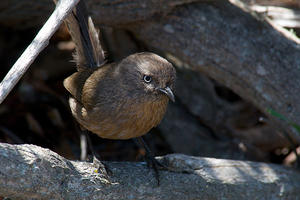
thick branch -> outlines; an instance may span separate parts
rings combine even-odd
[[[156,199],[220,199],[226,197],[230,199],[272,199],[276,198],[287,199],[295,199],[300,189],[300,173],[281,166],[251,162],[236,161],[217,159],[191,157],[177,154],[165,156],[162,160],[163,162],[174,169],[179,172],[173,172],[161,171],[161,185],[156,188],[156,181],[145,164],[139,163],[128,163],[112,162],[106,163],[113,173],[109,179],[108,179],[95,172],[96,168],[92,163],[73,161],[68,160],[47,149],[32,145],[11,145],[2,143],[0,146],[0,196],[5,196],[18,199],[36,198],[41,199]]]
[[[244,98],[252,102],[264,112],[268,115],[268,109],[273,109],[289,119],[299,124],[300,116],[300,72],[299,68],[300,64],[300,45],[288,39],[265,22],[257,20],[249,14],[228,3],[225,2],[212,4],[200,3],[184,6],[177,9],[167,17],[135,26],[130,29],[142,40],[154,47],[158,48],[163,51],[172,53],[182,60],[190,64],[191,68],[204,73],[227,86]],[[290,127],[289,131],[294,139],[300,143],[300,138],[298,133],[293,133],[293,129]],[[278,124],[288,129],[286,124],[282,121],[278,121]]]
[[[166,14],[171,11],[175,7],[184,4],[199,1],[208,1],[206,0],[163,0],[165,1],[157,0],[121,0],[117,1],[105,0],[86,0],[90,12],[94,18],[98,18],[105,24],[109,26],[116,25],[122,25],[139,21],[146,20],[156,15]],[[39,2],[32,0],[0,0],[0,24],[4,24],[4,25],[22,29],[43,24],[48,13],[50,13],[54,6],[52,0],[46,0]]]

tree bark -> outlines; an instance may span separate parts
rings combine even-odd
[[[250,5],[258,5],[271,6],[288,7],[296,7],[300,8],[300,2],[297,0],[241,0],[244,2]]]
[[[142,41],[165,52],[170,52],[189,64],[191,69],[202,72],[225,85],[247,100],[252,102],[263,112],[276,122],[277,126],[289,131],[295,141],[300,142],[299,134],[290,126],[283,121],[277,119],[269,113],[270,109],[274,110],[287,118],[291,121],[299,124],[300,118],[300,72],[299,68],[300,64],[300,44],[287,38],[282,34],[275,30],[271,25],[266,22],[257,20],[252,16],[239,8],[226,2],[213,3],[215,4],[203,3],[197,3],[180,7],[166,17],[136,25],[130,28]]]
[[[174,172],[166,171],[160,171],[160,175],[161,185],[157,187],[153,174],[147,168],[145,163],[106,162],[113,174],[108,178],[96,172],[96,168],[92,163],[68,160],[47,149],[42,148],[34,145],[13,145],[0,143],[0,196],[9,197],[15,199],[128,199],[221,199],[225,198],[233,199],[295,199],[299,198],[298,193],[300,189],[300,174],[292,169],[276,165],[251,162],[237,161],[220,159],[192,157],[180,154],[168,155],[160,159],[163,163],[174,170]]]
[[[185,4],[198,1],[207,1],[205,0],[167,0],[163,1],[157,0],[123,0],[119,1],[103,0],[86,0],[90,12],[94,18],[101,18],[101,21],[108,26],[123,25],[130,23],[135,23],[138,21],[146,20],[156,15],[166,14],[176,7]],[[36,0],[0,0],[0,23],[14,28],[22,29],[43,24],[50,13],[53,11],[55,6],[52,0],[34,1]]]

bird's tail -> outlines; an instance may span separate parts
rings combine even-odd
[[[69,31],[73,41],[75,42],[76,50],[73,56],[76,62],[78,71],[84,68],[93,68],[101,66],[105,61],[105,57],[104,52],[99,39],[99,32],[94,26],[93,22],[91,18],[88,14],[87,9],[85,5],[84,0],[81,0],[71,14],[67,17],[66,22]]]

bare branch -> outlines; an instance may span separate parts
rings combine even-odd
[[[107,179],[100,174],[95,172],[96,168],[92,163],[73,161],[68,160],[47,149],[32,145],[13,145],[0,143],[0,196],[5,196],[18,199],[27,199],[31,198],[44,199],[167,199],[220,199],[225,197],[231,199],[272,199],[276,198],[287,199],[295,199],[300,189],[300,174],[293,170],[280,166],[268,164],[208,158],[200,158],[187,156],[180,154],[169,155],[161,159],[166,164],[178,172],[161,171],[161,185],[156,188],[156,182],[151,173],[144,163],[131,163],[111,162],[107,163],[113,174]]]
[[[65,18],[66,18],[71,10],[75,7],[79,0],[61,0],[52,14],[48,20],[45,24],[41,29],[32,42],[27,48],[21,56],[16,62],[7,74],[3,80],[0,84],[0,105],[6,97],[13,88],[24,74],[35,59],[39,54],[48,44],[51,37],[56,31]]]

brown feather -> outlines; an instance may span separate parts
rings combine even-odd
[[[152,53],[140,53],[134,54],[115,64],[108,64],[92,71],[82,71],[76,72],[64,81],[64,85],[73,96],[69,102],[73,115],[83,127],[103,138],[116,139],[127,139],[140,136],[145,134],[152,128],[158,125],[163,117],[167,107],[168,101],[168,97],[164,94],[158,91],[157,88],[169,87],[173,89],[176,75],[174,67],[166,60]],[[142,77],[146,74],[152,75],[153,83],[145,83]]]
[[[140,136],[145,134],[152,128],[158,125],[164,116],[169,101],[167,92],[160,92],[167,88],[169,93],[173,89],[176,76],[175,70],[171,63],[156,54],[150,53],[138,53],[129,56],[118,63],[112,64],[105,64],[105,58],[103,50],[99,40],[99,35],[91,19],[88,15],[83,1],[80,1],[71,15],[67,18],[66,22],[73,40],[76,46],[76,52],[74,58],[77,64],[77,72],[76,72],[64,80],[64,87],[68,90],[71,95],[69,102],[72,113],[81,126],[103,138],[116,139],[127,139]],[[144,80],[144,76],[149,76],[151,80],[148,82]],[[174,98],[173,94],[169,94],[172,100]]]
[[[85,70],[81,68],[92,68],[99,67],[105,63],[105,57],[104,52],[99,39],[99,33],[94,26],[94,25],[90,16],[88,16],[87,10],[83,1],[80,1],[77,5],[73,12],[69,15],[65,21],[71,36],[76,48],[73,57],[76,62],[78,71]]]

